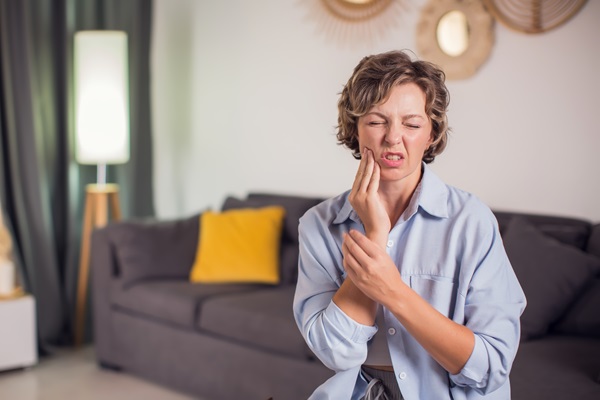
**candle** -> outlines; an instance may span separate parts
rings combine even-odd
[[[14,264],[10,261],[4,260],[0,262],[0,296],[8,296],[12,294],[15,288],[15,271]]]

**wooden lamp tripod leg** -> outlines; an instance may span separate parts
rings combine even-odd
[[[75,344],[78,348],[83,343],[85,308],[87,293],[87,286],[89,271],[89,264],[90,244],[92,227],[94,224],[94,218],[96,214],[96,209],[95,205],[96,197],[92,192],[86,190],[84,215],[81,244],[79,270],[76,313],[74,337]]]
[[[100,189],[95,185],[90,185],[86,190],[80,259],[74,333],[74,342],[76,347],[80,347],[84,342],[86,308],[88,284],[89,278],[89,272],[91,237],[92,230],[106,225],[108,221],[108,200],[110,199],[113,220],[121,220],[121,213],[119,205],[118,192],[116,185],[109,185],[104,189]]]

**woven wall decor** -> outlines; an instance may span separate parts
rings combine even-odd
[[[448,79],[464,79],[472,76],[487,59],[494,44],[494,20],[491,14],[487,12],[481,0],[431,0],[421,9],[421,17],[417,25],[416,34],[416,43],[419,56],[442,67]],[[461,47],[458,54],[448,50],[448,46],[442,46],[440,34],[444,33],[439,30],[445,17],[457,12],[462,15],[465,25],[463,29],[467,40],[466,47]]]
[[[336,17],[349,22],[360,22],[374,17],[384,11],[389,7],[393,0],[321,0],[329,12]]]
[[[317,22],[319,30],[323,31],[327,37],[332,38],[349,45],[372,42],[383,35],[391,28],[401,22],[398,17],[403,8],[406,0],[301,0],[301,3],[309,8],[310,13],[309,18]]]
[[[587,0],[482,0],[490,13],[500,22],[506,26],[517,31],[532,34],[545,32],[557,27],[569,20],[580,10]]]

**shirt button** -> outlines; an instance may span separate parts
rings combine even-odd
[[[407,375],[405,372],[401,372],[399,375],[399,378],[402,380],[406,379]]]
[[[394,245],[394,241],[392,240],[388,240],[387,245],[387,247],[392,247]]]
[[[388,330],[388,334],[391,335],[395,335],[396,331],[395,328],[389,328]]]

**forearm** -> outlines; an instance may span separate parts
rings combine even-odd
[[[390,302],[386,305],[407,330],[439,364],[451,374],[456,374],[460,372],[471,355],[475,344],[474,334],[470,329],[453,321],[440,313],[409,287],[404,285]]]
[[[347,370],[361,365],[367,357],[367,343],[378,330],[374,325],[362,325],[351,318],[344,312],[325,294],[303,296],[300,292],[294,299],[294,310],[296,321],[309,347],[325,366],[335,371]]]
[[[346,278],[345,280],[334,296],[333,300],[337,306],[341,309],[351,318],[357,322],[364,325],[374,325],[375,318],[377,310],[377,303],[364,294],[354,283],[351,278]],[[384,250],[387,239],[387,233],[381,230],[369,229],[365,235]]]
[[[351,279],[347,278],[333,297],[333,302],[347,315],[355,321],[363,325],[374,325],[377,308],[377,304],[358,289]]]

